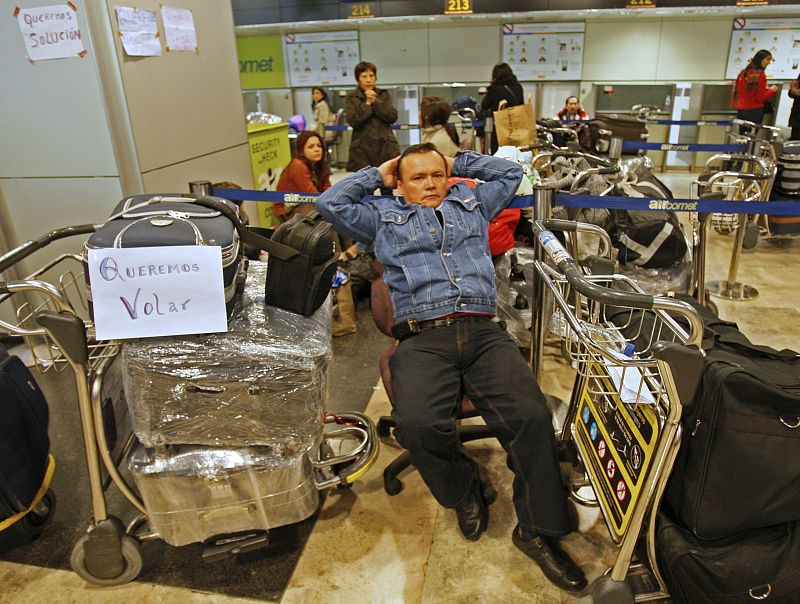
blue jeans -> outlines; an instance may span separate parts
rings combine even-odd
[[[425,330],[402,341],[390,361],[393,393],[393,416],[396,422],[396,436],[401,445],[409,451],[413,462],[438,502],[445,507],[455,507],[476,486],[472,464],[463,454],[457,438],[455,419],[459,410],[462,393],[468,396],[506,452],[508,467],[514,472],[513,503],[522,529],[554,536],[570,533],[565,489],[561,480],[552,421],[544,397],[529,368],[511,338],[493,321],[486,319],[460,322],[448,326]]]

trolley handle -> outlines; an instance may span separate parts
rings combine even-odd
[[[603,244],[602,248],[598,253],[602,256],[611,256],[612,244],[611,239],[607,231],[598,225],[574,221],[559,219],[544,219],[542,221],[544,228],[551,231],[572,232],[580,232],[589,233],[597,236]]]
[[[592,175],[606,175],[619,173],[621,170],[621,166],[617,165],[610,165],[612,166],[595,167],[584,170],[578,173],[575,177],[570,188],[570,193],[577,191],[585,180]]]
[[[0,257],[0,274],[35,252],[56,240],[72,236],[93,233],[96,229],[98,225],[90,224],[84,224],[75,226],[65,227],[51,231],[43,235],[36,239],[29,240]],[[9,293],[5,290],[0,293]]]

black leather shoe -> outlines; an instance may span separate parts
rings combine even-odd
[[[469,461],[479,485],[481,495],[486,505],[488,506],[494,503],[497,497],[497,492],[490,481],[488,477],[480,465],[473,459],[470,456],[466,455],[466,457]]]
[[[566,591],[575,592],[582,590],[588,584],[583,572],[560,546],[557,538],[539,535],[530,540],[523,540],[520,527],[516,526],[512,535],[512,540],[515,546],[527,556],[535,561],[544,574],[553,584]]]
[[[464,537],[470,540],[477,540],[486,529],[488,525],[488,508],[480,491],[476,484],[470,491],[470,493],[455,507],[459,527]]]

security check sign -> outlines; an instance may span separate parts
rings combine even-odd
[[[96,337],[101,340],[222,332],[228,331],[220,246],[173,246],[118,249],[89,250],[89,269]]]

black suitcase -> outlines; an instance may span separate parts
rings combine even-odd
[[[322,220],[316,211],[306,215],[296,214],[276,229],[272,237],[273,242],[280,243],[300,251],[300,255],[287,261],[283,260],[272,254],[269,254],[266,287],[266,303],[270,304],[309,316],[324,302],[330,290],[336,272],[338,257],[335,245],[335,232],[332,225]]]
[[[579,137],[582,146],[587,152],[604,154],[609,152],[611,137],[619,137],[625,141],[640,142],[646,142],[648,136],[647,123],[634,116],[619,114],[611,114],[593,119],[580,126]],[[638,155],[640,151],[623,149],[622,154],[627,155]]]
[[[796,523],[781,525],[740,533],[725,539],[713,541],[702,541],[664,515],[660,513],[656,542],[657,558],[672,600],[680,604],[715,604],[750,603],[762,601],[772,604],[796,604],[800,600],[800,526]]]
[[[49,449],[48,427],[49,413],[46,401],[33,377],[18,357],[10,355],[0,346],[0,550],[5,550],[29,541],[38,536],[50,510],[29,509],[46,496],[49,504],[53,496],[47,490],[52,471]]]
[[[238,295],[242,291],[246,274],[246,261],[235,224],[219,210],[199,205],[195,196],[178,194],[160,195],[138,195],[125,198],[116,205],[110,219],[90,236],[85,249],[129,248],[157,246],[207,245],[221,246],[226,306],[228,319],[232,315]],[[224,205],[238,215],[238,208],[234,203],[218,198],[211,198]],[[87,266],[86,273],[87,285],[89,281]]]

